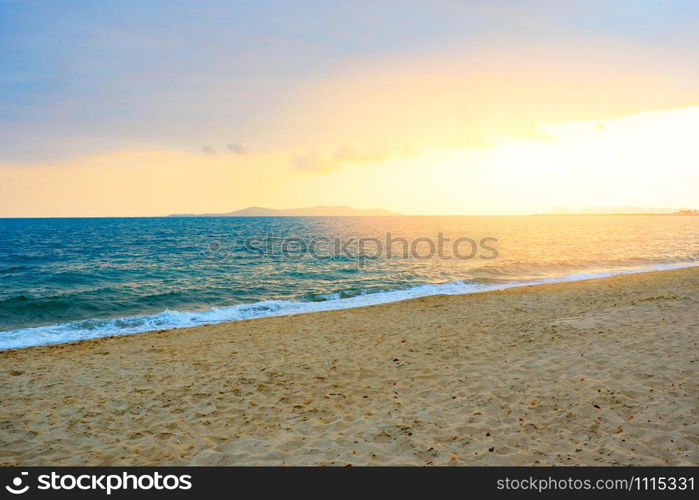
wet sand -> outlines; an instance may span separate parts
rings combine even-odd
[[[157,464],[272,465],[288,464],[357,465],[699,465],[699,267],[687,269],[538,286],[462,296],[437,296],[365,308],[262,319],[0,352],[0,465],[122,465]]]

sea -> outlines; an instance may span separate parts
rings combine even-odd
[[[0,219],[0,350],[167,329],[174,335],[182,328],[213,323],[359,307],[439,294],[464,294],[545,283],[591,279],[609,276],[699,265],[699,216],[552,215],[548,216],[401,216],[379,217],[204,217]]]

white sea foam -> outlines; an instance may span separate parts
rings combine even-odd
[[[641,268],[577,274],[534,280],[499,283],[484,283],[456,281],[439,284],[427,284],[407,289],[364,294],[348,298],[334,298],[320,302],[310,302],[271,300],[227,307],[218,307],[199,312],[176,311],[166,310],[158,314],[135,316],[113,319],[93,319],[39,327],[0,332],[0,350],[29,347],[39,345],[64,343],[82,340],[169,329],[176,329],[223,322],[344,309],[375,305],[434,295],[459,295],[549,283],[579,281],[621,275],[699,266],[699,261],[679,264],[659,264]]]

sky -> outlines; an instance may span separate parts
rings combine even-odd
[[[540,0],[179,1],[120,2],[0,0],[0,217],[69,216],[152,216],[180,213],[225,212],[253,205],[280,208],[326,205],[383,208],[407,214],[521,214],[568,208],[625,206],[699,208],[699,150],[696,146],[699,112],[699,2],[691,0],[546,1]]]

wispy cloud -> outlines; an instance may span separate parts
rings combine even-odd
[[[238,143],[229,143],[226,145],[226,149],[230,152],[235,154],[242,155],[248,154],[248,150],[242,145]]]
[[[308,173],[312,172],[319,173],[328,172],[340,168],[340,164],[319,153],[313,152],[312,153],[302,154],[294,154],[289,161],[291,171]]]

